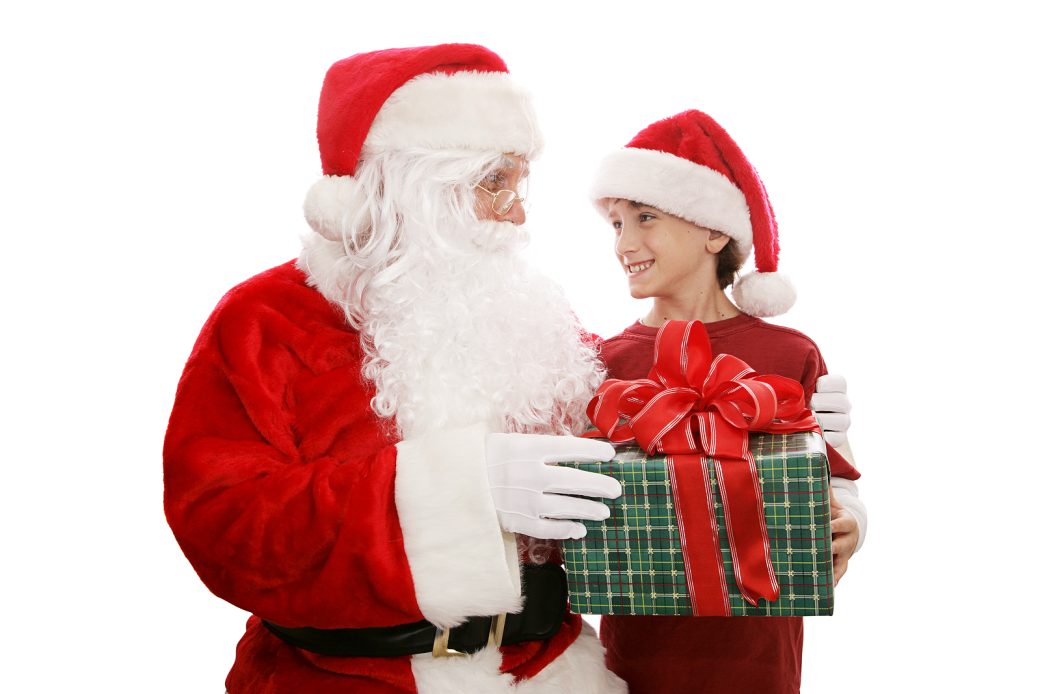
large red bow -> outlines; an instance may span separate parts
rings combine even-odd
[[[748,431],[784,433],[819,430],[811,411],[805,407],[803,387],[795,380],[775,375],[759,375],[737,357],[721,353],[713,359],[705,325],[699,322],[669,321],[658,331],[653,368],[647,378],[633,381],[606,380],[588,406],[588,415],[599,431],[589,432],[589,436],[603,436],[616,443],[637,442],[648,454],[667,453],[692,607],[696,615],[729,615],[730,609],[707,466],[709,457],[713,460],[721,498],[735,577],[742,596],[754,605],[761,598],[771,601],[779,598],[779,588],[770,559],[769,540],[756,464],[748,448]]]

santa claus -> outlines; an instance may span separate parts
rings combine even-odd
[[[584,409],[604,373],[558,287],[526,266],[516,252],[525,243],[523,193],[528,161],[541,149],[540,136],[527,95],[512,82],[500,57],[478,45],[446,45],[360,54],[331,66],[318,105],[318,141],[325,175],[306,196],[305,212],[312,229],[299,259],[258,275],[228,292],[203,328],[179,385],[165,445],[166,512],[174,534],[203,581],[218,596],[252,613],[225,686],[231,692],[624,692],[626,686],[606,669],[593,631],[566,608],[566,591],[550,540],[584,534],[580,519],[605,518],[607,507],[595,499],[620,493],[616,480],[550,464],[563,459],[609,459],[609,444],[572,437],[585,427]]]

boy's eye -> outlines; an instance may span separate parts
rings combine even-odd
[[[639,218],[640,222],[647,222],[652,220],[655,218],[652,214],[646,213],[640,213]]]
[[[620,231],[622,228],[622,222],[619,220],[612,220],[611,225],[616,231]]]

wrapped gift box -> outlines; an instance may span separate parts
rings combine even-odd
[[[610,475],[621,482],[624,494],[616,500],[606,500],[612,515],[603,522],[584,521],[588,531],[586,538],[563,542],[571,611],[576,613],[642,615],[693,615],[667,465],[665,455],[649,456],[636,445],[620,445],[613,460],[603,463],[566,463],[572,467]],[[805,432],[783,435],[752,433],[748,442],[758,469],[770,544],[771,563],[780,586],[779,600],[750,605],[736,586],[726,533],[726,523],[712,464],[706,466],[711,473],[712,495],[732,616],[766,616],[831,615],[833,608],[833,588],[828,469],[824,442],[818,433]]]

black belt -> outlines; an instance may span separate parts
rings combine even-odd
[[[505,615],[504,629],[496,617],[472,617],[459,626],[443,632],[426,620],[413,623],[386,627],[347,629],[319,629],[307,627],[285,627],[263,620],[263,624],[280,639],[296,647],[322,655],[342,657],[391,657],[433,652],[448,649],[462,653],[474,653],[484,648],[492,641],[505,645],[550,638],[558,631],[566,614],[567,594],[565,574],[561,566],[526,564],[522,575],[524,602],[522,612]],[[493,631],[500,631],[500,639]]]

